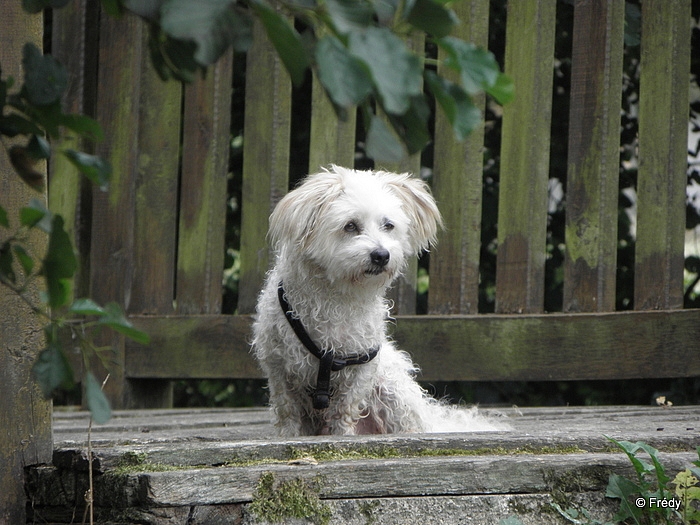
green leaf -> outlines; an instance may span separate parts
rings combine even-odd
[[[506,104],[512,101],[515,95],[515,88],[512,79],[503,73],[499,73],[499,74],[494,85],[486,88],[486,92],[494,98],[500,105]]]
[[[48,347],[40,353],[36,362],[33,367],[32,372],[40,387],[45,397],[50,398],[58,388],[69,389],[73,387],[74,383],[73,371],[66,357],[57,342],[47,335],[49,342]]]
[[[149,20],[155,22],[159,21],[161,7],[167,0],[120,0],[124,8],[136,14],[141,17]]]
[[[137,329],[127,320],[120,306],[115,303],[110,303],[104,306],[105,315],[98,320],[98,324],[109,327],[137,342],[143,344],[147,344],[151,341],[149,335]]]
[[[174,39],[161,30],[159,24],[151,23],[148,43],[152,64],[162,80],[166,81],[172,78],[188,83],[195,81],[197,72],[205,68],[195,61],[194,56],[197,47],[195,42]]]
[[[94,141],[100,141],[104,140],[103,130],[97,121],[85,115],[75,114],[62,114],[59,119],[59,123],[63,126],[80,135]]]
[[[496,85],[500,72],[499,66],[493,54],[472,44],[453,37],[447,37],[439,40],[438,44],[448,55],[445,61],[447,66],[459,72],[464,89],[471,95],[487,90]]]
[[[631,517],[638,521],[641,515],[643,509],[631,503],[631,497],[636,494],[640,494],[642,489],[637,485],[624,477],[611,473],[605,495],[606,497],[611,498],[620,499],[620,509],[615,516],[615,522],[623,521]]]
[[[367,2],[354,0],[326,0],[325,5],[332,22],[338,32],[345,35],[353,31],[360,31],[368,27],[372,22],[374,11],[371,5]]]
[[[101,3],[103,10],[109,15],[115,17],[119,17],[122,13],[122,8],[121,10],[120,0],[102,0]]]
[[[79,171],[94,183],[98,185],[103,191],[107,190],[111,174],[111,167],[108,162],[98,156],[92,155],[74,150],[68,149],[63,152],[70,162],[77,167]]]
[[[77,268],[77,262],[70,239],[64,228],[64,219],[59,215],[54,215],[47,252],[43,262],[42,272],[46,280],[49,306],[56,308],[67,303],[70,291],[70,280],[74,275]]]
[[[160,9],[161,17],[160,23],[163,30],[169,35],[177,39],[195,42],[197,47],[193,57],[203,67],[215,63],[232,44],[236,51],[244,52],[249,48],[252,41],[252,20],[245,12],[237,10],[232,0],[200,0],[196,2],[189,0],[166,0]]]
[[[252,5],[264,27],[267,35],[277,52],[282,62],[287,70],[294,85],[298,87],[303,83],[309,63],[309,59],[299,34],[294,28],[287,18],[280,14],[276,10],[260,0],[255,0]]]
[[[372,81],[366,69],[359,60],[350,55],[345,47],[337,38],[330,36],[325,36],[318,42],[315,53],[318,69],[318,77],[333,102],[339,106],[344,107],[357,105],[372,92]]]
[[[17,135],[41,134],[42,132],[41,128],[31,121],[17,114],[10,114],[5,116],[0,116],[0,134],[5,135],[11,138]]]
[[[366,64],[371,74],[383,107],[389,113],[400,115],[406,112],[409,108],[412,97],[422,92],[422,68],[419,58],[408,50],[404,42],[387,28],[370,27],[365,32],[352,32],[349,37],[349,52]]]
[[[0,226],[2,226],[6,228],[9,228],[9,222],[7,213],[5,209],[1,206],[0,207]]]
[[[30,275],[34,267],[34,260],[21,245],[14,245],[13,250],[26,276]]]
[[[368,156],[378,162],[397,163],[406,157],[406,151],[402,143],[384,122],[381,118],[373,115],[371,119],[366,138],[366,144],[365,151]]]
[[[13,259],[11,245],[9,242],[4,242],[0,247],[0,278],[8,281],[11,283],[16,283],[16,276],[13,267]]]
[[[29,102],[38,106],[48,105],[58,101],[67,87],[68,77],[66,70],[52,55],[42,55],[41,51],[33,44],[27,43],[23,48],[23,58],[22,62],[25,74],[24,85]]]
[[[419,95],[412,97],[410,106],[407,112],[402,115],[388,115],[390,122],[394,129],[405,145],[410,155],[420,152],[431,140],[431,136],[428,126],[428,120],[430,116],[430,110],[423,95]]]
[[[29,228],[37,227],[46,233],[50,233],[52,228],[52,214],[44,205],[41,199],[33,198],[30,201],[28,206],[20,209],[20,224]]]
[[[390,25],[396,13],[399,4],[399,0],[370,0],[373,5],[374,10],[381,25]]]
[[[46,159],[50,158],[51,154],[51,150],[50,146],[48,142],[45,138],[40,135],[33,134],[27,146],[26,150],[29,156],[37,160]]]
[[[448,36],[453,28],[459,21],[454,12],[435,1],[431,0],[416,0],[416,1],[406,18],[411,25],[428,33],[437,38]]]
[[[87,405],[93,420],[99,424],[105,424],[111,417],[111,408],[109,402],[103,392],[100,385],[92,373],[88,371],[85,376],[84,381],[85,395],[87,399]]]
[[[74,301],[69,310],[72,313],[79,315],[94,315],[103,316],[108,314],[105,309],[100,306],[91,299],[87,298],[81,298]]]
[[[453,128],[456,139],[461,141],[481,123],[482,117],[481,112],[473,103],[470,97],[460,86],[441,77],[429,70],[426,70],[424,76],[427,88],[433,95],[436,101],[443,111]]]

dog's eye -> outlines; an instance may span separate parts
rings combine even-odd
[[[355,233],[359,231],[359,229],[357,225],[354,221],[349,221],[344,227],[344,231],[350,233]]]
[[[393,223],[389,221],[386,221],[383,226],[383,228],[387,231],[392,231],[394,228],[395,227]]]

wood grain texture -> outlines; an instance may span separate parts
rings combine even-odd
[[[348,114],[345,122],[339,120],[336,115],[333,106],[316,75],[313,75],[311,117],[308,173],[317,173],[321,167],[335,164],[345,167],[354,168],[356,127],[357,121],[356,108],[348,108]]]
[[[538,313],[544,310],[544,269],[546,252],[547,202],[547,187],[548,179],[555,20],[556,3],[546,0],[525,0],[508,4],[505,62],[505,71],[517,87],[517,93],[513,101],[503,108],[498,224],[498,242],[496,284],[496,312],[501,313]]]
[[[679,312],[666,311],[629,313],[472,316],[399,316],[393,334],[400,348],[409,352],[422,371],[420,380],[511,381],[593,380],[675,377],[692,377],[700,374],[700,357],[697,352],[697,342],[700,338],[700,312],[690,310]],[[155,378],[196,377],[207,378],[262,377],[249,350],[251,316],[152,317],[131,317],[135,325],[151,334],[153,341],[149,348],[127,342],[126,373],[128,377]]]
[[[636,309],[664,309],[681,308],[683,304],[683,280],[687,153],[688,113],[688,77],[690,69],[690,0],[671,1],[645,0],[642,10],[639,119],[639,163],[637,189],[638,199],[634,303]]]
[[[590,0],[575,3],[573,44],[566,206],[566,255],[564,271],[564,312],[615,311],[616,278],[620,123],[625,1]]]
[[[225,253],[227,189],[230,144],[231,92],[233,57],[230,50],[207,73],[206,78],[199,78],[185,88],[183,124],[182,167],[180,186],[180,212],[178,238],[176,296],[178,314],[217,313],[221,311],[223,266]]]
[[[257,298],[270,264],[270,249],[267,242],[268,218],[275,205],[288,192],[289,176],[289,149],[291,118],[291,82],[273,47],[267,38],[261,24],[256,21],[254,28],[254,44],[247,53],[246,84],[246,99],[244,125],[244,148],[240,275],[238,313],[246,314],[254,311]]]
[[[44,399],[31,373],[32,366],[45,344],[43,326],[45,319],[33,313],[23,300],[3,285],[0,286],[0,430],[0,523],[17,524],[26,523],[26,498],[24,488],[24,468],[30,465],[50,462],[52,453],[51,402]],[[23,11],[21,3],[13,2],[2,7],[3,29],[0,33],[0,58],[3,80],[10,76],[16,80],[13,92],[22,84],[22,46],[29,41],[41,49],[43,26],[42,17],[30,16]],[[0,247],[20,226],[18,218],[21,208],[26,206],[33,197],[45,203],[46,195],[38,193],[25,184],[15,172],[3,147],[0,153],[0,204],[7,213],[10,229],[0,228]],[[43,232],[36,230],[30,233],[23,244],[32,253],[43,254],[47,246],[47,237]],[[25,293],[32,304],[40,304],[39,295],[43,286],[43,280],[35,280]],[[44,162],[36,167],[44,176],[47,169]],[[23,275],[17,264],[15,268],[18,277]],[[15,141],[7,141],[2,144],[8,147]]]
[[[479,263],[480,258],[484,143],[484,126],[483,122],[461,143],[457,142],[451,125],[442,111],[437,108],[436,112],[433,172],[433,191],[446,225],[446,229],[438,234],[438,246],[430,252],[429,314],[472,314],[478,312]],[[488,30],[489,2],[484,0],[456,3],[453,7],[461,22],[455,29],[453,35],[485,48],[488,44]],[[438,72],[454,82],[458,82],[456,73],[443,66]],[[485,96],[477,96],[473,102],[483,111],[485,105]],[[443,58],[444,53],[440,49],[438,58]]]

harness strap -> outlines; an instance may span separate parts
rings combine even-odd
[[[319,367],[316,387],[312,395],[314,409],[324,409],[329,406],[330,396],[330,371],[339,371],[350,365],[366,364],[376,357],[380,349],[380,345],[370,348],[366,353],[354,354],[344,357],[335,357],[335,350],[322,350],[315,344],[304,327],[299,318],[295,317],[292,309],[286,299],[282,281],[280,281],[278,288],[278,299],[286,318],[299,340],[309,352],[319,359]]]

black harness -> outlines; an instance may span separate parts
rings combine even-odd
[[[330,377],[331,371],[339,371],[350,365],[366,364],[376,357],[380,349],[380,345],[370,348],[366,353],[354,354],[344,357],[336,357],[333,350],[322,350],[313,342],[300,320],[294,316],[293,311],[286,299],[282,281],[278,287],[278,296],[281,307],[290,325],[300,341],[309,352],[320,360],[316,387],[312,394],[314,409],[324,409],[329,406],[330,396]]]

